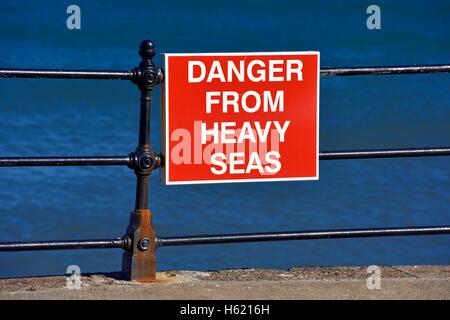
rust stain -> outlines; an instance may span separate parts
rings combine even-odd
[[[137,280],[136,281],[136,282],[149,284],[152,283],[170,283],[179,282],[174,278],[163,277],[154,279],[150,278],[141,278]]]
[[[158,282],[156,278],[156,259],[155,255],[156,243],[156,235],[152,225],[152,216],[150,210],[136,210],[131,214],[130,223],[127,232],[132,238],[132,247],[130,252],[124,253],[123,266],[123,271],[127,279],[137,282],[145,283]],[[139,241],[147,237],[150,241],[150,246],[148,250],[143,251],[138,248]]]

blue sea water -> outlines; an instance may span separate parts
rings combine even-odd
[[[450,1],[376,1],[381,9],[382,29],[371,31],[366,28],[368,2],[355,0],[277,1],[180,1],[32,1],[2,0],[0,4],[0,67],[102,69],[130,69],[138,63],[137,47],[141,40],[149,38],[156,42],[159,52],[203,52],[319,50],[323,67],[444,63],[450,63]],[[152,175],[150,196],[155,226],[160,236],[334,228],[434,225],[450,224],[449,158],[384,159],[320,162],[320,181],[221,185],[160,186],[159,172]],[[138,113],[138,92],[132,83],[116,81],[0,79],[0,156],[127,154],[137,145]],[[134,203],[135,178],[128,168],[72,168],[0,168],[0,241],[17,241],[59,239],[112,238],[123,234]],[[320,149],[326,150],[450,145],[450,74],[321,78]],[[282,268],[323,265],[351,265],[450,264],[450,236],[333,240],[163,248],[158,251],[158,269],[193,269],[200,270],[247,267]],[[121,255],[119,250],[0,253],[0,277],[64,273],[68,265],[78,264],[83,272],[120,270]],[[152,122],[152,141],[157,151],[160,144],[159,90],[156,90]],[[81,7],[81,30],[68,30],[66,9],[72,3]]]

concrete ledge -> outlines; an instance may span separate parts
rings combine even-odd
[[[381,267],[381,289],[368,290],[366,283],[368,275],[366,267],[337,267],[295,268],[288,270],[273,270],[243,269],[203,272],[184,271],[160,272],[155,283],[148,284],[130,283],[120,279],[120,273],[96,274],[82,275],[80,289],[66,289],[66,276],[58,276],[0,279],[0,299],[243,299],[247,300],[252,299],[450,299],[450,266],[399,266],[397,267]]]

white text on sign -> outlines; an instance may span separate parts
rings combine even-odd
[[[214,61],[208,70],[203,62],[193,60],[188,63],[189,83],[212,82],[212,81],[229,82],[236,80],[242,82],[248,79],[253,82],[266,81],[291,81],[294,77],[298,81],[302,80],[302,68],[303,64],[301,60],[269,60],[268,65],[260,60],[253,60],[245,66],[245,60],[240,60],[238,65],[232,61],[228,61],[225,73],[219,61]],[[241,94],[235,91],[206,91],[206,113],[212,113],[213,109],[223,113],[232,112],[236,113],[241,112],[254,113],[259,111],[268,112],[284,112],[284,91],[278,89],[274,94],[270,91],[265,91],[261,94],[252,89]],[[269,132],[273,126],[279,135],[279,142],[284,142],[285,133],[288,128],[290,121],[285,121],[282,126],[279,121],[267,121],[263,126],[259,121],[253,122],[245,121],[239,129],[234,122],[214,122],[211,128],[207,128],[206,122],[201,124],[201,138],[202,144],[206,144],[208,135],[213,136],[213,144],[228,144],[243,143],[247,140],[255,144],[259,140],[266,143]],[[275,174],[281,169],[280,156],[279,150],[272,150],[265,154],[265,159],[270,165],[263,166],[263,162],[257,152],[251,152],[246,162],[244,152],[238,152],[227,155],[221,152],[211,154],[211,163],[221,169],[211,167],[211,172],[216,175],[248,173],[255,169],[262,174]],[[247,162],[246,168],[238,168]]]

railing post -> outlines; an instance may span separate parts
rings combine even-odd
[[[130,166],[135,172],[137,179],[135,209],[131,214],[129,223],[126,234],[129,239],[129,248],[123,253],[122,266],[122,271],[125,279],[140,282],[150,282],[155,280],[156,274],[156,259],[155,255],[156,243],[156,234],[152,224],[152,216],[148,206],[149,186],[149,177],[152,171],[160,165],[160,158],[153,150],[150,143],[150,128],[152,93],[154,87],[162,81],[162,71],[156,68],[152,61],[156,51],[154,43],[150,40],[146,40],[141,43],[139,50],[139,54],[142,59],[138,67],[133,70],[133,77],[132,82],[136,84],[140,91],[140,113],[139,136],[138,146],[135,151],[131,154],[132,162]]]

